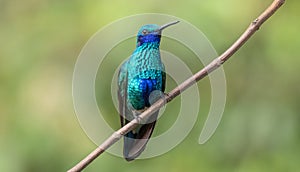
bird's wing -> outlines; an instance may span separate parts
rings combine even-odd
[[[124,137],[124,151],[123,153],[126,160],[129,161],[133,160],[141,154],[141,153],[144,149],[149,137],[151,136],[152,131],[154,127],[155,121],[154,124],[150,124],[140,125],[133,131],[129,131]],[[129,122],[131,121],[127,120],[128,119],[132,119],[133,113],[133,109],[129,109],[129,106],[127,106],[127,92],[128,78],[127,63],[125,62],[121,67],[118,76],[118,94],[119,108],[119,112],[121,124],[122,128],[125,125]]]
[[[118,96],[119,108],[119,112],[121,124],[122,128],[126,123],[125,118],[126,113],[128,116],[127,111],[128,113],[127,104],[127,83],[128,79],[127,74],[127,62],[125,62],[121,67],[119,71],[118,78]]]
[[[162,64],[162,72],[161,70],[162,76],[162,90],[160,91],[164,92],[165,91],[166,81],[166,76],[165,67],[163,63]]]

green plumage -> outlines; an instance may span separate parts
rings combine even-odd
[[[152,96],[151,93],[156,90],[164,92],[166,77],[164,66],[161,60],[159,49],[162,29],[163,29],[178,22],[175,22],[168,24],[161,27],[155,24],[142,26],[137,35],[137,47],[129,59],[123,63],[119,71],[118,86],[119,111],[121,119],[121,125],[123,126],[130,121],[138,116],[142,112],[151,105],[149,98]],[[129,161],[134,159],[141,154],[141,153],[145,148],[147,142],[151,135],[154,128],[158,113],[156,112],[142,124],[134,130],[126,134],[124,138],[124,152],[123,152],[125,159]]]

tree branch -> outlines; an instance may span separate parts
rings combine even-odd
[[[191,77],[186,80],[163,97],[156,102],[150,107],[145,111],[139,115],[139,119],[137,118],[133,120],[123,127],[114,133],[105,141],[98,147],[86,157],[76,165],[67,172],[77,172],[83,170],[87,166],[107,149],[119,140],[127,133],[136,127],[141,120],[152,115],[155,112],[179,95],[188,88],[196,82],[200,80],[219,67],[225,62],[245,43],[260,27],[264,22],[268,19],[284,4],[285,0],[274,0],[273,2],[258,18],[254,20],[246,30],[235,43],[224,52],[224,53],[214,60],[208,65],[198,72]]]

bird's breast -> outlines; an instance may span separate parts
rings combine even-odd
[[[134,109],[138,110],[143,109],[146,107],[150,107],[150,103],[149,100],[151,92],[152,92],[155,90],[161,90],[162,85],[161,82],[161,78],[152,79],[150,78],[133,78],[128,84],[128,98],[129,102]]]

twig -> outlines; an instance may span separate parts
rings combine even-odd
[[[77,172],[82,170],[107,149],[119,140],[127,133],[136,127],[139,122],[139,119],[143,119],[150,116],[159,109],[179,95],[188,88],[196,82],[200,80],[219,67],[225,62],[245,43],[260,27],[264,22],[268,19],[284,4],[285,0],[274,0],[272,4],[256,19],[254,20],[246,30],[235,43],[224,52],[224,53],[214,60],[208,65],[198,72],[191,77],[186,80],[170,92],[156,102],[149,108],[141,114],[140,113],[139,118],[133,120],[123,127],[114,133],[105,141],[98,147],[86,157],[76,165],[67,172]]]

